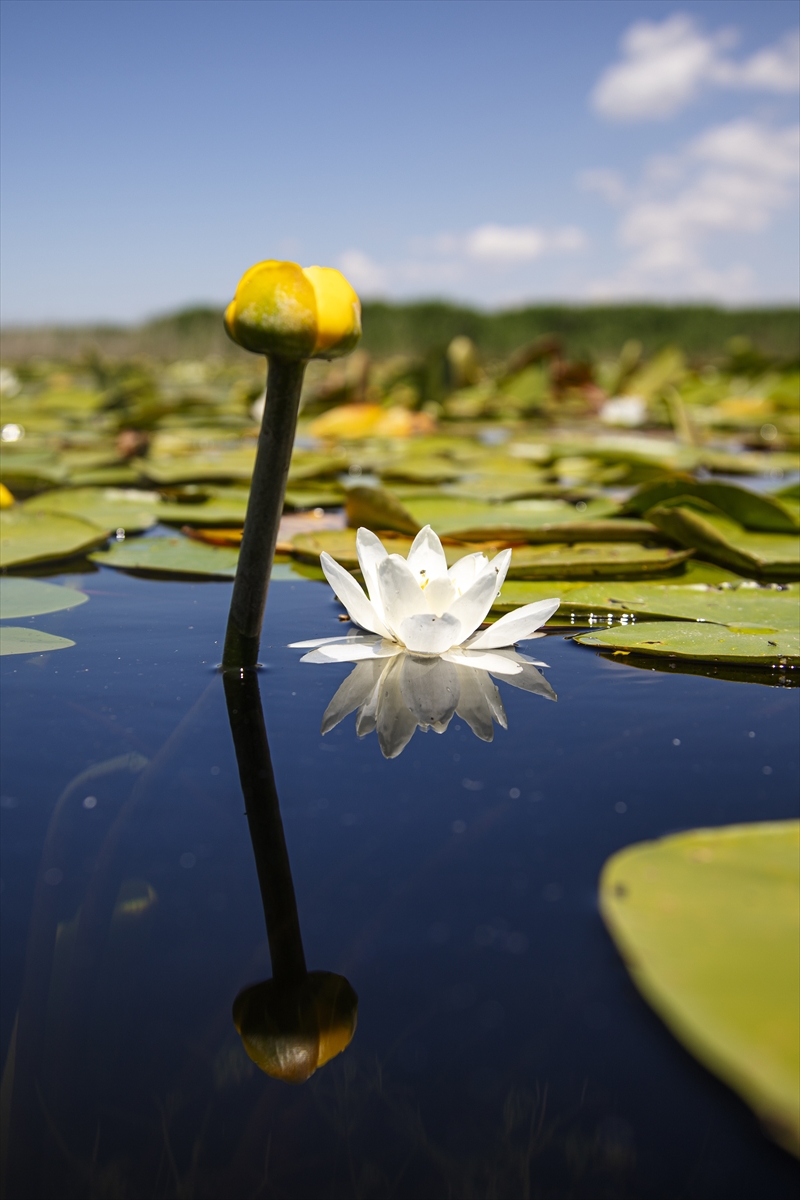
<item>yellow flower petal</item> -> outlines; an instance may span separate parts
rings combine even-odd
[[[313,356],[324,358],[338,357],[350,353],[357,343],[361,335],[361,306],[357,294],[341,273],[333,268],[312,266],[304,269],[304,273],[314,288],[317,306],[317,335]]]

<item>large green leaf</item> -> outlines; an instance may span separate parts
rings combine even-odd
[[[600,879],[600,911],[637,987],[675,1035],[697,1058],[734,1088],[757,1113],[769,1133],[789,1151],[800,1153],[800,822],[785,821],[690,831],[626,848],[607,860]]]
[[[556,524],[584,523],[613,516],[620,506],[607,499],[592,500],[580,510],[563,499],[555,498],[520,501],[509,504],[487,504],[443,495],[404,499],[405,507],[419,526],[430,524],[437,533],[468,541],[501,540],[511,541],[527,539],[528,534]]]
[[[12,576],[0,577],[0,619],[16,619],[60,611],[81,605],[89,599],[87,594],[76,589],[52,584],[44,581]]]
[[[391,530],[412,535],[419,531],[420,525],[394,495],[384,489],[364,486],[353,486],[347,490],[346,505],[346,514],[348,526],[356,529],[362,526],[374,531]]]
[[[647,511],[647,519],[680,544],[689,547],[719,563],[746,574],[755,574],[784,579],[800,579],[800,537],[781,534],[748,532],[726,517],[709,512],[699,513],[687,507],[657,506]]]
[[[7,626],[0,626],[0,656],[20,654],[39,654],[70,647],[75,645],[74,641],[60,637],[29,627]]]
[[[661,574],[672,570],[690,556],[691,550],[677,551],[667,547],[648,548],[629,542],[589,542],[564,545],[559,543],[514,548],[508,574],[510,580],[611,578],[620,576],[633,578]]]
[[[157,493],[125,489],[94,487],[84,487],[53,490],[39,495],[25,502],[23,509],[28,512],[44,512],[74,516],[95,525],[104,530],[121,528],[127,533],[141,532],[152,527],[157,522],[156,511],[159,498]]]
[[[220,488],[198,502],[191,500],[184,502],[161,501],[155,510],[158,520],[168,524],[197,526],[201,528],[219,526],[241,527],[244,523],[249,496],[249,492],[242,488]]]
[[[794,630],[800,628],[800,589],[795,585],[785,586],[785,590],[775,590],[767,586],[736,586],[720,587],[704,584],[682,585],[678,579],[667,583],[644,581],[637,582],[591,583],[558,580],[532,583],[507,581],[493,608],[500,613],[549,596],[562,596],[559,617],[617,616],[662,617],[719,623],[739,628],[762,627],[766,629]]]
[[[250,481],[255,461],[255,446],[193,454],[153,457],[142,461],[140,469],[144,477],[158,484],[171,484],[189,482],[237,480]]]
[[[235,575],[239,549],[212,546],[200,541],[178,536],[142,538],[116,543],[107,551],[95,553],[89,556],[95,563],[128,571],[159,575],[180,575],[205,576],[221,579],[232,579]]]
[[[85,552],[103,543],[108,536],[108,531],[71,516],[46,513],[28,513],[21,505],[11,509],[0,512],[0,566],[4,569],[30,563],[66,559]]]
[[[754,625],[730,626],[699,622],[669,621],[646,621],[630,625],[623,625],[578,635],[575,640],[581,644],[618,653],[674,657],[726,663],[800,666],[800,632],[768,629]]]
[[[696,497],[704,500],[749,530],[791,534],[800,529],[800,525],[791,510],[772,497],[760,495],[733,484],[710,481],[696,481],[686,474],[642,485],[626,503],[625,511],[644,515],[649,509],[685,497]]]

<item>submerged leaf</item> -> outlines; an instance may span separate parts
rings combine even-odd
[[[730,626],[699,622],[667,621],[648,621],[640,623],[584,633],[577,636],[575,641],[588,646],[625,653],[661,656],[671,656],[725,663],[776,665],[781,664],[800,665],[800,632],[767,629],[754,625]]]
[[[639,990],[675,1034],[696,1057],[733,1087],[756,1112],[772,1136],[794,1154],[800,1153],[800,986],[800,822],[784,821],[692,831],[629,847],[609,858],[600,877],[601,914]]]
[[[76,589],[52,584],[44,581],[11,576],[0,577],[0,619],[16,619],[60,611],[81,605],[89,599],[87,594]]]
[[[57,636],[29,627],[7,626],[0,626],[0,656],[20,654],[37,654],[74,646],[75,642],[69,639]]]

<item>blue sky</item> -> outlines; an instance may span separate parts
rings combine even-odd
[[[268,256],[341,267],[363,294],[402,298],[440,295],[493,308],[538,299],[708,298],[730,304],[794,301],[798,297],[797,146],[797,7],[791,0],[716,0],[682,4],[628,0],[270,0],[2,0],[2,321],[135,320],[192,302],[225,302],[246,266]]]

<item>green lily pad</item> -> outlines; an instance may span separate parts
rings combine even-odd
[[[784,821],[692,831],[628,847],[607,860],[600,879],[600,910],[637,988],[688,1050],[743,1097],[759,1116],[769,1134],[787,1150],[800,1155],[800,885],[800,822]]]
[[[555,524],[583,523],[613,516],[619,509],[618,505],[606,499],[591,500],[580,512],[565,500],[557,498],[525,500],[510,504],[489,504],[469,501],[450,496],[439,495],[405,499],[405,507],[420,527],[429,523],[437,533],[467,541],[502,540],[513,541],[527,540],[529,534]]]
[[[102,544],[110,533],[75,517],[49,513],[27,513],[21,505],[11,509],[0,512],[0,566],[4,569],[37,562],[66,559],[85,552]]]
[[[378,488],[363,486],[355,486],[348,489],[346,499],[346,514],[348,526],[356,529],[362,526],[374,531],[392,530],[414,536],[421,527],[409,512],[391,492]]]
[[[581,644],[624,654],[634,653],[642,655],[665,656],[728,663],[774,665],[783,664],[800,665],[800,632],[765,629],[754,624],[722,625],[700,622],[668,621],[647,621],[639,623],[583,633],[574,639]]]
[[[73,516],[97,526],[103,530],[121,528],[127,533],[141,532],[152,527],[157,522],[156,509],[159,498],[157,493],[125,489],[94,487],[59,489],[41,494],[25,502],[23,506],[24,511],[34,513],[41,512]]]
[[[508,574],[509,580],[564,579],[581,579],[620,577],[639,577],[661,574],[673,570],[691,555],[691,550],[677,551],[667,547],[648,548],[629,542],[556,544],[514,547]]]
[[[781,534],[748,532],[724,516],[705,512],[701,514],[686,507],[657,506],[647,511],[646,518],[679,544],[695,548],[697,552],[717,562],[746,574],[755,574],[784,579],[800,579],[800,537]]]
[[[345,496],[345,489],[337,485],[333,485],[329,487],[320,485],[311,488],[299,487],[287,487],[284,500],[285,508],[293,510],[300,510],[318,508],[336,508],[343,505]]]
[[[41,487],[53,487],[65,482],[68,473],[66,467],[58,461],[52,453],[44,452],[6,451],[0,457],[0,480],[13,491],[20,490],[31,490]]]
[[[60,637],[29,627],[7,626],[0,626],[0,656],[20,654],[38,654],[70,647],[75,645],[74,641]]]
[[[256,451],[255,446],[230,450],[210,451],[204,454],[189,454],[148,458],[141,462],[140,471],[145,478],[159,484],[170,484],[209,481],[222,481],[235,479],[249,482],[254,468]]]
[[[193,502],[176,502],[162,501],[155,510],[157,519],[167,524],[188,525],[197,526],[201,528],[219,526],[242,527],[244,523],[249,496],[249,492],[241,488],[222,489],[197,503]]]
[[[109,550],[94,553],[89,556],[95,563],[128,571],[159,575],[180,575],[203,576],[220,579],[231,579],[235,576],[238,559],[238,549],[214,546],[185,537],[153,537],[115,543]]]
[[[7,576],[0,578],[0,619],[15,619],[40,615],[63,610],[78,606],[86,602],[89,598],[87,594],[76,589],[52,584],[47,582],[19,577]]]
[[[757,494],[730,483],[696,481],[689,476],[680,476],[642,485],[625,504],[625,512],[644,514],[650,509],[684,497],[695,497],[704,500],[748,530],[791,534],[800,529],[800,525],[791,510],[772,497]]]
[[[356,549],[356,529],[349,528],[342,530],[328,530],[315,533],[300,533],[291,538],[292,554],[301,562],[317,565],[322,551],[328,552],[342,566],[351,571],[359,571]],[[447,563],[451,565],[466,554],[481,551],[491,556],[499,550],[497,544],[492,544],[447,545],[443,547]],[[381,535],[381,541],[389,552],[407,556],[412,543],[412,537],[399,534],[387,533]]]

